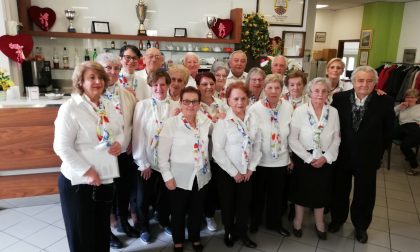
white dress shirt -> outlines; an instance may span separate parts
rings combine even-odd
[[[150,167],[155,170],[158,170],[158,167],[154,165],[153,149],[150,146],[151,141],[156,132],[157,125],[155,121],[155,116],[153,110],[153,98],[148,98],[148,99],[138,102],[135,109],[133,120],[133,137],[132,142],[134,162],[139,166],[138,170],[142,171]],[[175,109],[179,107],[179,103],[172,101],[169,97],[162,101],[156,99],[157,103],[157,109],[159,120],[166,120],[173,114]]]
[[[271,135],[272,131],[271,126],[271,116],[268,109],[263,104],[264,100],[261,100],[254,104],[250,107],[249,112],[256,114],[259,119],[260,127],[262,134],[262,157],[259,166],[268,167],[280,167],[288,165],[289,161],[288,140],[290,129],[289,129],[293,111],[292,105],[287,101],[281,99],[281,104],[279,110],[279,135],[281,146],[281,148],[278,159],[273,158],[271,152]]]
[[[229,108],[227,104],[219,98],[213,97],[214,102],[209,105],[203,102],[200,103],[200,111],[202,112],[212,120],[213,119],[209,117],[213,117],[218,113],[226,113]]]
[[[246,113],[243,123],[229,108],[225,119],[219,120],[215,125],[212,136],[213,146],[213,157],[217,164],[231,176],[236,176],[238,172],[242,174],[246,174],[247,170],[255,171],[256,167],[259,163],[262,156],[261,149],[261,133],[258,127],[258,119],[254,114]],[[231,119],[234,119],[241,122],[241,123],[246,130],[251,140],[251,146],[249,156],[249,162],[247,167],[242,164],[242,144],[245,139],[244,137],[235,124]]]
[[[128,82],[128,86],[131,87],[135,88],[136,98],[139,100],[143,100],[149,98],[150,98],[152,93],[151,88],[147,83],[147,73],[145,78],[144,76],[145,74],[145,70],[137,71],[132,74],[130,74],[126,72],[122,69],[120,73],[121,74],[126,77]]]
[[[81,151],[94,149],[99,143],[96,130],[99,118],[92,105],[82,95],[72,93],[72,97],[60,107],[55,123],[55,133],[53,147],[55,151],[62,161],[61,168],[61,172],[67,179],[80,181],[84,174],[93,166],[83,158],[80,153]],[[124,143],[124,136],[120,117],[117,113],[112,102],[102,97],[101,100],[104,105],[110,122],[107,126],[112,132],[115,142]],[[112,183],[113,179],[102,180],[102,184]]]
[[[313,155],[307,151],[314,149],[313,137],[314,133],[313,126],[310,125],[308,112],[312,114],[316,121],[316,126],[319,121],[310,102],[295,109],[291,124],[291,132],[289,138],[289,144],[292,151],[302,159],[306,163],[310,163],[313,159]],[[320,136],[321,148],[324,156],[329,164],[333,162],[337,159],[339,146],[341,141],[340,134],[340,127],[338,113],[336,109],[329,105],[323,105],[329,107],[329,112],[328,121],[323,130]],[[324,114],[322,114],[320,118],[323,118]]]
[[[225,91],[229,85],[235,82],[240,81],[244,82],[245,83],[247,75],[247,72],[243,72],[241,76],[239,77],[234,76],[232,72],[230,71],[227,77],[226,83],[225,86]]]
[[[196,140],[193,131],[186,127],[182,120],[182,112],[177,116],[167,119],[161,132],[158,148],[158,165],[164,181],[166,182],[174,178],[177,186],[179,188],[187,190],[192,190],[194,179],[197,178],[198,188],[201,189],[209,182],[211,175],[209,164],[207,173],[203,174],[201,169],[196,169],[194,160],[193,147]],[[208,157],[208,148],[209,140],[208,136],[210,132],[212,124],[210,120],[201,113],[197,113],[198,122],[196,126],[200,129],[200,137],[203,141],[206,156]]]
[[[195,88],[197,88],[197,85],[195,79],[191,76],[190,75],[186,86],[186,87],[191,86]]]

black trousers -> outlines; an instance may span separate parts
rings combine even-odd
[[[113,213],[122,219],[128,220],[127,219],[129,215],[128,210],[130,200],[130,195],[133,189],[135,189],[137,184],[136,180],[137,172],[133,164],[132,156],[125,153],[121,153],[118,157],[118,161],[120,176],[119,178],[115,178],[114,181],[116,190],[115,197],[113,205]]]
[[[253,191],[251,209],[251,226],[258,227],[262,222],[262,217],[265,208],[265,219],[266,227],[270,229],[278,229],[282,224],[281,216],[283,203],[286,196],[286,186],[287,166],[279,167],[266,167],[258,166],[254,175],[253,182]]]
[[[200,190],[198,188],[197,179],[195,179],[193,187],[191,191],[182,189],[177,187],[175,190],[169,191],[170,196],[171,208],[171,213],[172,235],[173,240],[174,244],[182,244],[185,240],[185,219],[188,214],[188,224],[187,222],[188,236],[189,240],[193,242],[200,242],[200,234],[203,212],[203,205],[206,195],[207,185]]]
[[[95,201],[92,196],[94,187],[89,185],[78,185],[72,186],[70,181],[61,174],[58,178],[58,186],[60,195],[61,205],[66,231],[69,247],[71,252],[102,252],[110,250],[109,244],[110,232],[109,234],[111,204],[112,198],[112,192],[107,191],[111,195],[103,195],[110,199],[109,201]],[[101,185],[95,189],[97,191],[110,185]]]
[[[340,225],[344,224],[348,216],[349,208],[350,207],[352,222],[355,228],[361,230],[367,230],[372,220],[372,215],[375,203],[376,193],[376,169],[369,167],[365,167],[359,166],[353,169],[347,169],[339,165],[333,170],[333,196],[331,204],[331,216],[332,222]],[[350,200],[349,198],[352,186],[352,177],[354,177],[353,199],[350,206]]]
[[[408,162],[410,163],[410,168],[414,168],[418,167],[418,164],[416,155],[412,148],[417,147],[420,143],[420,127],[416,124],[418,123],[407,123],[401,125],[397,127],[396,131],[396,135],[395,138],[401,139],[401,143],[400,148]]]
[[[225,229],[225,233],[234,233],[240,237],[246,236],[247,232],[249,219],[252,190],[252,185],[251,181],[238,183],[225,171],[218,166],[215,166],[213,170],[214,177],[217,184],[218,191],[219,191],[222,219]]]
[[[214,217],[216,209],[219,207],[219,197],[218,193],[215,179],[212,177],[207,185],[206,200],[205,198],[204,207],[204,216],[207,217]],[[217,163],[216,163],[212,160],[211,159],[210,164],[210,165],[212,173],[213,175],[216,166],[218,167]]]
[[[149,213],[149,207],[154,206],[158,213],[160,226],[161,225],[165,227],[170,225],[169,217],[170,213],[169,192],[166,187],[162,177],[160,173],[153,170],[151,177],[147,180],[140,176],[140,171],[136,176],[138,177],[137,194],[137,204],[136,211],[138,219],[138,223],[137,224],[142,232],[145,231],[149,231],[149,222],[150,218]]]

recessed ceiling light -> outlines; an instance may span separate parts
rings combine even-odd
[[[317,4],[316,7],[318,9],[324,8],[328,7],[328,5],[322,4]]]

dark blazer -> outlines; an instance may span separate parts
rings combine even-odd
[[[367,169],[378,169],[386,147],[392,142],[392,134],[395,116],[393,108],[393,99],[388,95],[378,96],[374,90],[373,95],[357,132],[354,131],[352,125],[352,116],[350,98],[351,93],[355,92],[353,89],[335,94],[331,105],[337,109],[339,114],[340,122],[341,141],[337,163],[339,168],[356,169],[360,168]]]

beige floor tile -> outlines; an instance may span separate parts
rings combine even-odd
[[[374,216],[373,215],[371,226],[370,224],[370,228],[377,230],[382,231],[388,232],[389,231],[389,227],[388,220],[387,218],[382,218]]]
[[[417,210],[415,205],[413,202],[409,202],[395,199],[391,198],[389,198],[387,202],[388,204],[388,208],[396,210],[404,211],[412,213],[417,213]]]
[[[269,252],[270,251],[277,251],[280,246],[281,242],[282,244],[283,238],[279,235],[281,234],[274,234],[276,233],[271,234],[267,232],[260,231],[259,233],[253,234],[250,235],[250,238],[258,244],[258,250]]]
[[[392,209],[388,209],[388,211],[389,219],[410,224],[419,224],[419,218],[417,214],[414,214],[402,211]]]
[[[408,185],[407,181],[403,182],[395,182],[387,181],[385,184],[387,190],[393,190],[407,192],[411,192],[411,190],[409,184]]]
[[[385,196],[376,196],[375,205],[385,207],[387,206],[387,200]]]
[[[368,232],[368,236],[369,238],[367,243],[377,245],[383,247],[390,248],[390,245],[389,232],[378,231],[373,229],[369,229]],[[357,241],[356,243],[358,243]]]
[[[391,248],[400,251],[408,252],[415,251],[419,251],[420,245],[420,240],[416,239],[408,238],[406,237],[393,234],[390,235],[391,239]]]
[[[413,196],[409,193],[400,191],[392,190],[387,190],[386,194],[387,198],[391,198],[400,200],[405,201],[412,202],[414,201]],[[419,197],[419,204],[420,202],[420,195]]]
[[[420,239],[420,224],[410,224],[391,220],[389,221],[390,227],[390,233],[415,239]]]
[[[387,208],[386,207],[376,206],[375,207],[373,211],[373,216],[378,217],[384,218],[388,218]]]
[[[355,246],[354,251],[357,252],[390,252],[390,249],[385,247],[375,245],[367,243],[368,244],[362,244],[358,242],[355,242]],[[389,241],[389,238],[388,239]]]
[[[328,239],[325,241],[320,240],[317,247],[332,251],[349,252],[353,252],[354,250],[354,240],[352,239],[342,237],[332,234],[328,234]]]

